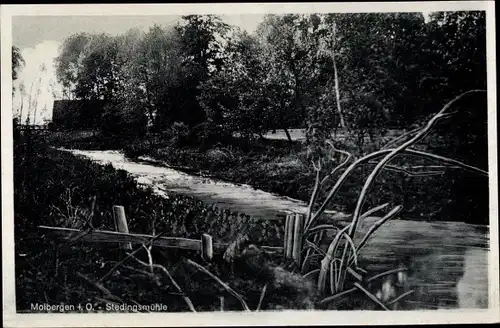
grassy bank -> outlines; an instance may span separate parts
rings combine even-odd
[[[148,156],[172,166],[188,172],[208,175],[238,183],[248,184],[263,190],[298,199],[308,202],[314,186],[315,172],[306,147],[298,143],[291,145],[284,141],[270,140],[256,140],[251,146],[237,142],[232,144],[215,146],[208,149],[197,147],[180,147],[165,146],[160,143],[143,143],[138,141],[125,147],[125,153],[131,157]],[[488,221],[488,182],[487,178],[459,170],[448,169],[443,174],[432,176],[409,176],[402,172],[385,170],[379,177],[369,196],[367,207],[385,202],[392,202],[404,206],[402,217],[415,220],[459,221],[485,225]],[[360,189],[373,166],[366,165],[353,173],[345,182],[338,196],[333,201],[332,209],[348,212],[352,212]],[[432,162],[410,158],[399,159],[400,165],[433,165]],[[424,145],[421,150],[432,149],[435,153],[446,155],[445,146]],[[336,180],[326,183],[319,198],[323,199]],[[325,173],[330,171],[341,159],[325,164],[323,168]],[[339,145],[340,149],[349,149],[349,145]]]
[[[332,309],[365,309],[374,305],[358,294],[342,305],[318,302],[324,295],[324,290],[318,291],[314,274],[305,276],[306,268],[299,274],[297,269],[282,262],[281,257],[263,252],[257,245],[281,246],[283,239],[283,222],[256,221],[244,215],[220,210],[189,197],[170,195],[166,199],[155,195],[151,190],[138,188],[136,182],[126,172],[103,166],[48,147],[47,140],[35,139],[15,140],[15,197],[16,283],[18,311],[29,311],[33,303],[76,304],[93,303],[95,308],[104,308],[111,302],[119,304],[163,304],[171,311],[187,311],[191,301],[197,311],[218,310],[223,295],[225,310],[241,310],[243,303],[200,268],[204,267],[234,288],[243,298],[250,309],[308,309],[326,306]],[[269,180],[290,182],[283,178],[287,173],[292,181],[304,180],[303,189],[310,188],[314,173],[307,164],[307,150],[300,144],[287,145],[278,141],[235,141],[226,146],[214,145],[207,147],[175,147],[160,140],[150,140],[146,145],[129,142],[130,147],[122,147],[131,156],[148,155],[198,170],[216,174],[233,180],[256,177]],[[125,205],[131,232],[153,234],[164,232],[166,235],[199,239],[202,233],[210,233],[216,242],[232,243],[235,249],[229,248],[232,260],[217,255],[213,262],[205,262],[197,252],[153,249],[150,257],[145,247],[136,256],[141,262],[134,261],[116,246],[78,243],[59,244],[38,229],[38,224],[78,228],[115,229],[110,211],[113,205]],[[372,189],[367,206],[389,202],[415,206],[407,212],[450,207],[456,211],[450,200],[456,200],[459,196],[443,194],[443,182],[434,176],[422,178],[413,184],[399,185],[398,172],[388,171],[381,175]],[[336,208],[342,203],[348,212],[370,169],[369,165],[353,172],[334,202]],[[452,172],[463,182],[463,176],[452,171],[439,176],[453,187],[457,187],[456,180],[449,178]],[[311,258],[310,268],[319,266],[322,253],[321,249]],[[414,204],[408,195],[413,189],[422,201]],[[153,268],[147,264],[151,258],[157,266]],[[432,191],[435,198],[430,200],[427,193]],[[72,147],[71,142],[56,145]],[[261,302],[264,289],[266,294],[265,303]],[[191,261],[201,264],[197,268]],[[108,145],[117,150],[118,145]],[[91,149],[93,144],[85,143]],[[270,187],[267,183],[261,189]]]
[[[168,306],[168,311],[189,311],[182,297],[189,297],[198,311],[219,309],[219,296],[225,296],[224,310],[241,310],[240,303],[212,279],[185,262],[189,259],[201,264],[242,294],[251,309],[256,309],[264,284],[268,284],[266,297],[261,309],[288,308],[309,308],[311,303],[311,286],[307,281],[296,279],[293,274],[282,272],[278,280],[271,269],[280,261],[271,255],[261,255],[258,250],[249,251],[245,246],[251,243],[258,245],[281,245],[283,238],[283,227],[277,222],[255,222],[245,215],[223,211],[187,197],[171,196],[167,199],[154,195],[150,190],[138,188],[134,180],[124,172],[108,166],[103,167],[81,158],[49,148],[45,144],[32,141],[28,144],[17,140],[14,153],[15,181],[15,218],[16,290],[18,311],[29,311],[32,303],[61,304],[84,304],[88,302],[104,308],[107,302],[148,305],[154,302]],[[127,255],[114,244],[93,244],[75,243],[57,244],[38,229],[37,225],[48,225],[85,228],[85,222],[91,222],[96,229],[114,229],[110,209],[115,203],[125,206],[131,233],[164,233],[168,236],[177,236],[198,239],[203,232],[214,236],[214,242],[232,242],[246,233],[249,241],[243,242],[233,264],[229,264],[219,256],[211,263],[204,262],[196,252],[152,248],[154,262],[168,269],[183,292],[177,291],[166,275],[160,270],[152,271],[129,259],[116,269],[111,269]],[[148,257],[144,250],[135,255],[147,263]]]
[[[314,187],[315,171],[311,163],[312,159],[306,146],[298,142],[291,144],[283,140],[269,140],[263,139],[247,140],[234,138],[223,143],[200,146],[159,137],[153,137],[137,140],[98,143],[99,138],[90,139],[80,138],[67,138],[62,134],[51,141],[66,147],[85,149],[122,149],[130,157],[147,156],[173,167],[194,174],[202,174],[237,183],[248,184],[256,188],[305,201],[308,201]],[[367,206],[388,202],[404,205],[402,217],[415,220],[457,221],[478,224],[488,224],[488,178],[455,169],[447,169],[443,174],[431,176],[409,176],[402,172],[385,170],[378,178],[368,197]],[[338,196],[332,200],[332,209],[343,211],[349,213],[353,210],[357,196],[366,178],[373,166],[367,165],[356,170],[345,182]],[[451,150],[450,142],[461,142],[455,138],[437,139],[431,138],[425,139],[420,148],[448,157]],[[408,157],[398,161],[402,165],[435,165],[431,162]],[[356,147],[351,143],[343,141],[335,145],[340,149],[356,152]],[[342,160],[338,158],[323,164],[325,174]],[[319,199],[323,199],[333,185],[333,181],[325,184]],[[463,158],[457,158],[468,163],[478,155],[473,155]],[[366,144],[365,149],[377,149],[378,145]]]

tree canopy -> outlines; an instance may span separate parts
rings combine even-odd
[[[103,113],[103,128],[110,129],[111,122],[117,131],[130,131],[130,127],[138,124],[146,129],[161,132],[176,122],[182,122],[192,127],[203,125],[207,130],[230,134],[236,132],[248,135],[260,134],[270,129],[307,128],[308,139],[323,138],[339,127],[355,132],[362,137],[383,134],[387,127],[407,127],[433,113],[444,103],[466,89],[486,88],[486,47],[485,12],[433,12],[426,21],[421,13],[294,14],[267,15],[252,34],[223,22],[219,17],[211,15],[186,15],[174,26],[152,26],[147,33],[133,29],[117,36],[81,33],[70,36],[63,44],[56,62],[58,78],[68,98],[102,100],[107,104]]]
[[[12,81],[16,81],[18,77],[18,73],[19,71],[25,64],[24,58],[22,56],[20,49],[16,46],[12,46]],[[13,88],[12,92],[14,93],[15,89],[14,85]]]

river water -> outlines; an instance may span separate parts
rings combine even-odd
[[[489,231],[488,227],[455,222],[426,222],[397,219],[389,222],[375,234],[360,254],[360,259],[365,269],[375,272],[380,272],[403,265],[409,269],[404,288],[411,288],[415,292],[407,298],[403,309],[488,308],[488,277]],[[126,170],[135,177],[139,185],[151,186],[155,192],[161,195],[176,193],[195,197],[209,204],[216,203],[221,207],[244,213],[256,218],[265,219],[280,219],[286,211],[305,212],[307,207],[304,202],[255,189],[247,185],[240,185],[188,174],[163,166],[152,164],[150,159],[144,158],[133,162],[117,151],[99,151],[65,150],[77,155],[89,158],[101,164],[112,164],[114,168]],[[360,233],[366,231],[374,220],[366,220],[361,226]],[[329,212],[330,216],[339,220],[347,218],[341,213]],[[392,290],[399,288],[397,281],[388,281]],[[373,286],[374,290],[381,290],[384,286]]]

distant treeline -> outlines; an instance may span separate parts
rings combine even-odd
[[[382,132],[387,127],[406,128],[437,111],[446,102],[458,94],[469,89],[486,88],[486,32],[484,11],[432,13],[427,19],[420,13],[307,14],[267,15],[252,35],[226,23],[216,16],[183,16],[176,25],[164,27],[155,25],[147,32],[132,29],[118,36],[78,33],[66,39],[56,60],[58,78],[64,87],[66,98],[102,102],[99,111],[93,113],[97,127],[108,133],[129,135],[165,130],[175,122],[181,122],[190,128],[197,127],[206,134],[259,134],[270,129],[295,127],[312,128],[307,130],[328,134],[335,128],[340,126],[372,135]],[[484,108],[467,108],[468,113],[473,115]]]

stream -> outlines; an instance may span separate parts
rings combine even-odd
[[[407,274],[405,287],[416,291],[406,299],[404,309],[421,309],[488,308],[488,279],[489,227],[456,222],[426,222],[397,219],[388,222],[384,227],[378,230],[360,254],[360,261],[365,269],[375,272],[381,272],[403,265],[409,269]],[[156,193],[163,195],[174,193],[191,196],[201,200],[208,204],[216,203],[220,207],[247,214],[257,219],[282,219],[285,212],[306,212],[307,206],[304,202],[255,189],[250,186],[220,181],[211,178],[192,175],[155,163],[150,159],[129,160],[119,151],[91,151],[59,149],[89,158],[101,164],[112,164],[115,168],[125,170],[135,177],[139,185],[151,186]],[[398,281],[392,281],[389,286],[374,286],[378,290],[388,290],[387,293],[394,293],[398,285]],[[330,218],[341,220],[347,218],[343,213],[329,212]],[[361,233],[366,232],[373,220],[367,219],[361,226]]]

